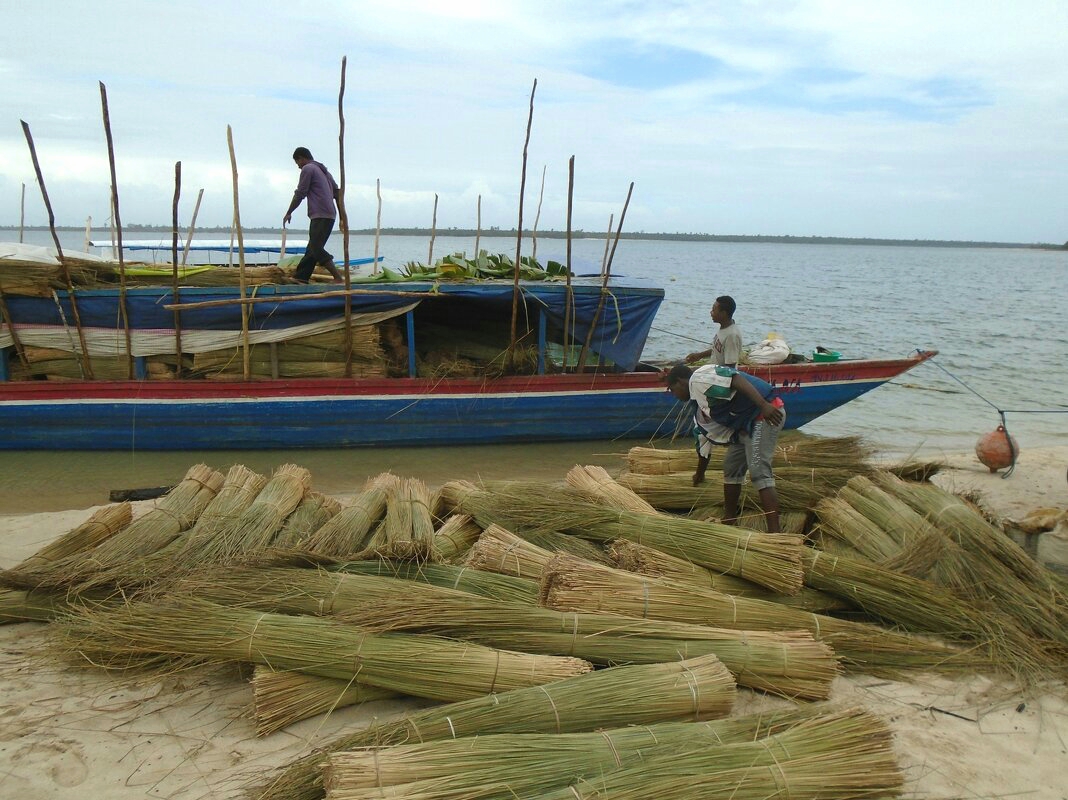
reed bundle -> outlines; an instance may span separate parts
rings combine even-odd
[[[692,483],[693,472],[664,475],[646,475],[634,473],[624,473],[618,479],[619,483],[633,491],[658,509],[670,511],[684,511],[714,505],[722,506],[724,501],[722,471],[708,471],[704,482],[697,486]],[[787,511],[801,511],[812,508],[820,499],[835,494],[856,472],[842,468],[814,467],[783,467],[775,469],[776,488],[781,508]],[[741,507],[760,511],[759,497],[750,485],[746,483],[742,493]]]
[[[321,750],[295,760],[276,777],[252,793],[260,800],[313,800],[324,796],[320,765],[325,754],[354,748],[461,738],[500,733],[569,733],[678,720],[699,720],[722,713],[722,692],[725,669],[715,656],[709,655],[684,661],[609,668],[538,687],[516,690],[414,712],[399,720],[381,723],[333,741]]]
[[[233,465],[227,472],[222,487],[187,534],[165,553],[174,563],[192,565],[201,561],[208,562],[212,561],[219,543],[250,506],[267,483],[267,478],[241,465]]]
[[[792,534],[801,536],[805,535],[810,515],[808,511],[787,511],[780,513],[779,519],[780,525],[780,533]],[[761,511],[739,513],[735,526],[761,532],[767,532],[765,513]],[[695,519],[712,522],[721,522],[725,514],[723,506],[705,506],[686,513],[685,516]]]
[[[294,548],[303,547],[306,540],[340,511],[341,506],[339,502],[317,491],[308,491],[301,502],[285,521],[281,529],[271,544],[276,548]]]
[[[823,543],[831,539],[838,543],[836,554],[849,555],[877,564],[899,553],[901,548],[886,532],[839,495],[822,499],[814,508],[819,521],[813,533]]]
[[[399,697],[395,692],[362,684],[356,681],[344,681],[289,671],[277,671],[265,666],[258,666],[254,669],[252,681],[257,736],[266,736],[291,724],[313,716],[330,713],[337,709],[358,704]]]
[[[379,560],[341,562],[326,568],[357,575],[369,575],[386,576],[455,590],[492,599],[533,605],[537,604],[539,593],[538,584],[533,581],[471,568],[464,566]]]
[[[360,495],[356,497],[352,504],[343,508],[308,539],[304,546],[305,550],[328,556],[344,556],[351,555],[363,549],[374,528],[378,524],[386,510],[387,494],[401,479],[387,471],[368,481]]]
[[[480,537],[482,530],[468,515],[455,514],[449,516],[435,532],[431,544],[431,562],[449,562],[464,556]],[[433,510],[434,501],[431,505]]]
[[[29,621],[48,622],[71,607],[73,602],[70,595],[64,592],[13,588],[0,588],[0,624],[8,624]]]
[[[885,532],[897,545],[892,557],[899,555],[902,551],[929,534],[934,530],[933,525],[906,503],[877,486],[869,476],[859,475],[850,480],[839,493],[839,497],[846,502]]]
[[[223,485],[224,476],[201,463],[190,468],[182,480],[151,509],[86,553],[77,552],[55,563],[45,584],[54,587],[70,586],[86,581],[92,584],[102,580],[106,583],[110,578],[103,577],[111,570],[123,570],[130,562],[160,551],[192,526]]]
[[[785,605],[821,613],[849,608],[849,604],[840,599],[808,587],[803,588],[797,595],[781,595],[773,593],[749,581],[728,575],[716,574],[704,567],[653,548],[625,540],[618,540],[609,546],[608,551],[618,569],[698,587],[712,589],[726,594],[770,600]]]
[[[891,733],[885,724],[867,712],[856,710],[800,723],[791,729],[756,742],[692,749],[677,755],[666,754],[601,775],[593,775],[569,786],[534,796],[539,800],[646,800],[652,797],[668,797],[678,800],[760,800],[783,797],[792,800],[844,800],[898,796],[904,782],[892,748]]]
[[[132,510],[128,501],[106,506],[92,513],[88,519],[43,547],[14,567],[0,572],[0,583],[16,588],[32,588],[44,582],[56,563],[75,555],[88,552],[129,524],[132,519]]]
[[[228,561],[263,552],[271,543],[287,518],[299,506],[310,486],[311,476],[307,469],[291,464],[285,464],[278,467],[248,508],[243,512],[232,528],[225,533],[220,542],[222,547],[219,560]]]
[[[750,631],[802,630],[829,644],[849,667],[882,673],[908,667],[924,667],[950,669],[972,668],[988,663],[973,654],[867,624],[843,620],[788,607],[766,600],[738,597],[669,581],[660,580],[587,563],[565,556],[558,556],[542,578],[542,605],[562,611],[617,614]]]
[[[369,630],[434,633],[486,645],[554,655],[574,655],[604,666],[625,663],[656,663],[714,653],[734,675],[739,684],[789,697],[826,698],[838,669],[832,650],[806,633],[757,632],[722,629],[605,614],[570,614],[549,609],[493,602],[471,596],[409,597],[400,596],[376,598],[346,615],[347,619]]]
[[[581,659],[516,653],[429,636],[397,634],[373,635],[342,623],[315,617],[283,615],[218,605],[210,602],[183,598],[166,603],[135,602],[101,611],[75,611],[60,624],[59,648],[99,666],[122,667],[138,657],[192,657],[211,662],[239,661],[345,680],[358,679],[368,685],[434,700],[454,701],[517,688],[541,685],[588,672],[593,666]]]
[[[50,297],[52,289],[66,289],[60,265],[47,263],[36,260],[5,256],[0,259],[0,292],[10,295]]]
[[[567,473],[566,482],[589,501],[599,505],[642,513],[656,514],[657,510],[651,505],[632,491],[616,482],[604,468],[597,466],[575,466]]]
[[[386,491],[386,513],[380,525],[365,545],[366,555],[387,559],[427,561],[431,558],[434,527],[431,512],[431,494],[425,483],[418,479],[409,478],[396,481]]]
[[[776,469],[783,467],[830,467],[848,470],[855,474],[869,471],[873,449],[859,437],[817,437],[793,430],[782,432],[778,438],[773,464]],[[697,469],[697,456],[694,448],[680,449],[663,449],[643,447],[631,447],[626,456],[628,472],[651,475],[687,472],[691,474]],[[712,469],[721,469],[726,448],[714,448],[708,465]]]
[[[596,734],[501,734],[462,740],[396,746],[386,749],[341,752],[331,755],[323,773],[328,798],[339,800],[367,800],[385,797],[405,797],[414,800],[502,800],[509,797],[533,797],[567,787],[577,780],[611,780],[617,771],[645,767],[670,775],[669,762],[675,761],[681,770],[727,771],[775,765],[780,759],[815,758],[822,754],[832,758],[839,747],[853,754],[865,748],[889,750],[889,732],[872,715],[853,709],[802,720],[776,733],[750,741],[723,740],[709,723],[663,723],[642,728],[607,731]]]
[[[490,524],[469,551],[465,564],[473,569],[484,570],[517,577],[536,580],[540,579],[545,567],[554,557],[553,553],[537,546],[495,524]]]
[[[781,534],[763,534],[723,525],[656,514],[648,514],[608,509],[558,495],[548,497],[528,492],[482,491],[471,486],[454,482],[443,485],[442,491],[453,508],[473,516],[486,526],[494,522],[526,538],[522,530],[550,528],[605,542],[623,538],[649,545],[717,571],[746,579],[783,594],[797,593],[802,586],[801,553],[803,545],[800,537]]]

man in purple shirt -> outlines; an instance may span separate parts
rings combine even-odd
[[[293,212],[306,197],[308,214],[310,220],[308,242],[305,254],[299,263],[294,276],[298,282],[307,283],[317,264],[325,267],[331,274],[336,282],[342,282],[342,276],[334,265],[333,256],[324,248],[335,223],[335,204],[338,192],[338,186],[324,165],[314,160],[307,147],[297,147],[293,154],[293,158],[301,173],[292,201],[283,219],[283,225],[289,225]]]

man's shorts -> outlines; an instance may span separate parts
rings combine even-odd
[[[748,471],[752,485],[757,490],[774,487],[775,483],[773,473],[772,465],[779,433],[785,424],[786,416],[786,408],[781,408],[783,415],[782,421],[777,427],[762,418],[755,423],[752,434],[740,433],[738,441],[730,445],[723,461],[724,484],[742,484]]]

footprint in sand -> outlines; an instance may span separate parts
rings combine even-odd
[[[86,780],[89,770],[81,744],[71,740],[57,740],[53,742],[28,744],[12,755],[11,764],[20,764],[23,768],[32,765],[35,770],[46,772],[54,785],[70,788],[81,784]]]

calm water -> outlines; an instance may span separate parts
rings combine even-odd
[[[749,344],[775,330],[798,352],[810,352],[817,344],[840,351],[845,357],[903,357],[917,348],[940,350],[936,363],[1009,413],[1007,423],[1022,448],[1068,444],[1068,332],[1064,323],[1068,253],[1024,250],[624,241],[617,248],[612,273],[648,279],[665,288],[666,298],[645,352],[650,359],[678,358],[706,346],[715,331],[707,313],[715,295],[730,294],[739,302],[736,318]],[[0,514],[79,507],[105,502],[108,488],[172,484],[190,464],[203,461],[221,469],[236,462],[264,471],[291,461],[311,468],[316,489],[342,493],[385,468],[437,482],[447,478],[533,474],[556,478],[577,462],[619,465],[617,456],[634,442],[595,442],[555,445],[396,450],[179,453],[0,453]],[[806,430],[826,435],[861,434],[891,452],[932,454],[971,448],[978,437],[998,425],[997,411],[934,365],[926,364],[807,426]],[[379,248],[391,268],[428,257],[427,237],[383,237]],[[572,244],[576,272],[597,272],[604,253],[604,241],[580,240]],[[434,256],[456,251],[473,252],[474,238],[436,237]],[[563,240],[539,240],[538,259],[563,259]],[[373,237],[353,237],[349,244],[352,258],[373,253]],[[515,239],[482,238],[481,248],[514,254]],[[65,246],[80,250],[83,235],[63,235]],[[51,237],[34,232],[26,240],[46,245]],[[331,250],[341,253],[340,236],[333,236]]]

